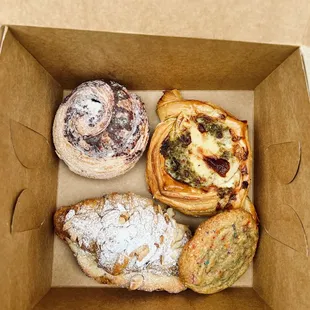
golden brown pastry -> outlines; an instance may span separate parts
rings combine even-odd
[[[53,129],[53,137],[57,155],[68,165],[69,169],[76,173],[86,177],[100,179],[108,179],[123,174],[132,168],[141,156],[145,149],[149,138],[149,125],[144,105],[138,96],[129,92],[124,86],[112,81],[95,80],[83,83],[75,89],[64,100],[60,106],[55,117]]]
[[[148,152],[146,176],[150,191],[156,199],[173,207],[186,214],[196,216],[211,215],[228,208],[237,208],[242,205],[247,194],[250,181],[251,153],[248,138],[247,121],[240,121],[224,110],[210,103],[193,100],[184,100],[178,90],[166,91],[158,103],[157,110],[161,122],[156,128],[152,138]]]
[[[89,199],[72,206],[59,208],[54,216],[55,233],[68,244],[76,257],[79,265],[86,274],[101,283],[127,288],[133,290],[143,290],[147,291],[164,290],[173,293],[178,293],[186,288],[178,278],[178,260],[184,245],[189,239],[190,232],[187,226],[177,223],[173,218],[173,209],[166,210],[154,204],[152,200],[131,193],[127,194],[110,194],[98,199]]]
[[[194,236],[185,246],[179,260],[179,271],[181,279],[187,287],[199,293],[206,294],[211,294],[222,290],[232,285],[248,268],[254,256],[258,240],[258,226],[253,213],[251,214],[241,208],[237,209],[229,210],[214,216],[200,225],[196,231]],[[250,209],[255,211],[253,205]],[[248,199],[247,203],[251,203]]]

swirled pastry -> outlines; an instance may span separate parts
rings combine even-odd
[[[157,110],[161,122],[156,128],[152,138],[148,152],[146,178],[151,192],[155,198],[173,207],[186,214],[195,216],[212,215],[226,208],[236,208],[242,205],[247,194],[250,181],[251,154],[248,140],[247,121],[240,121],[222,109],[210,103],[193,100],[184,100],[177,90],[166,91],[158,103]]]
[[[54,215],[55,232],[62,239],[66,241],[75,255],[80,266],[86,274],[101,283],[123,287],[133,290],[137,289],[146,291],[165,290],[172,293],[176,293],[185,289],[178,277],[178,259],[185,243],[189,240],[190,232],[187,226],[179,224],[173,219],[173,209],[166,210],[154,205],[152,201],[129,192],[128,194],[110,194],[98,199],[86,200],[72,206],[60,208]]]
[[[64,100],[60,106],[55,117],[53,129],[53,137],[57,155],[63,160],[73,172],[89,178],[108,179],[123,174],[132,168],[141,156],[145,149],[149,138],[149,125],[144,105],[138,96],[129,92],[124,86],[112,81],[95,80],[83,83],[75,89]]]
[[[258,229],[256,220],[254,218],[256,215],[253,204],[250,210],[254,211],[255,214],[246,212],[243,208],[225,211],[209,219],[200,225],[196,231],[194,236],[185,246],[180,257],[179,264],[179,271],[181,279],[187,287],[199,293],[206,294],[211,294],[222,290],[232,285],[248,268],[254,256],[258,240]],[[251,204],[248,199],[246,204]]]

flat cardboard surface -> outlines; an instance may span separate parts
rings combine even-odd
[[[71,172],[63,162],[60,161],[58,179],[58,188],[57,207],[74,204],[86,198],[99,197],[105,193],[114,192],[122,192],[131,191],[146,197],[150,197],[145,180],[145,167],[146,161],[144,155],[133,169],[124,175],[110,180],[94,180],[81,177]],[[254,100],[252,91],[182,91],[183,98],[194,99],[210,101],[226,109],[240,119],[248,120],[250,141],[253,148],[253,106]],[[64,242],[55,237],[54,246],[53,276],[52,285],[54,287],[65,286],[69,287],[104,286],[84,275],[77,264],[72,252]],[[162,91],[134,91],[141,97],[145,104],[149,119],[152,133],[159,121],[155,109],[157,102],[162,95]],[[194,218],[177,213],[177,219],[182,222],[188,224],[193,228],[197,226],[204,219]],[[252,265],[247,272],[235,284],[235,286],[252,286]],[[64,95],[69,94],[66,91]]]
[[[254,263],[254,288],[267,303],[277,309],[310,309],[309,293],[310,289],[310,268],[309,251],[310,229],[309,189],[310,171],[310,146],[309,142],[310,122],[310,105],[306,80],[300,51],[298,50],[292,55],[265,80],[255,90],[255,168],[255,199],[257,210],[261,220],[261,236],[257,254]],[[291,170],[290,177],[282,173],[276,173],[282,169]],[[300,152],[300,164],[297,160]]]
[[[189,290],[176,294],[169,294],[165,292],[155,292],[151,293],[138,291],[129,291],[122,289],[66,288],[52,288],[44,298],[39,303],[33,310],[65,310],[69,309],[80,310],[95,310],[99,309],[120,310],[126,309],[153,310],[167,309],[176,310],[184,309],[199,310],[219,310],[229,310],[233,309],[244,310],[264,310],[270,309],[252,288],[238,288],[228,289],[213,295],[200,295]]]
[[[134,34],[68,30],[28,27],[12,27],[12,32],[27,49],[65,89],[70,89],[87,80],[98,78],[114,79],[132,89],[149,90],[177,88],[191,90],[195,89],[214,90],[252,90],[294,51],[298,47],[276,45],[199,39],[138,35]]]
[[[266,1],[254,0],[227,0],[223,1],[213,0],[194,0],[190,1],[176,0],[159,0],[155,1],[149,0],[116,0],[112,1],[96,0],[83,1],[79,0],[38,0],[1,0],[0,23],[7,24],[14,24],[64,28],[149,34],[160,35],[195,37],[218,39],[293,44],[310,43],[310,25],[309,21],[310,13],[310,2],[306,0],[300,0],[294,4],[291,0],[270,0]]]
[[[61,88],[52,78],[36,61],[14,38],[9,30],[4,38],[0,56],[0,100],[1,104],[0,125],[1,136],[0,143],[0,174],[1,180],[0,193],[1,197],[0,220],[0,272],[1,276],[0,287],[1,309],[28,309],[36,303],[48,291],[51,282],[53,241],[51,216],[55,207],[56,199],[57,173],[58,161],[50,149],[40,168],[27,159],[41,151],[40,146],[37,142],[34,132],[41,136],[51,145],[51,126],[56,107],[62,94]],[[37,227],[41,219],[31,215],[38,211],[46,221],[39,229],[32,229]],[[24,139],[21,141],[18,127],[23,127]],[[22,218],[24,214],[30,215],[26,220]],[[25,191],[32,195],[20,194]],[[31,130],[31,135],[27,134],[27,129]],[[11,223],[15,229],[11,233]],[[21,149],[29,154],[22,154]]]

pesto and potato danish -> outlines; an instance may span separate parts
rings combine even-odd
[[[184,100],[178,90],[166,91],[157,104],[157,112],[161,121],[157,126],[153,135],[148,152],[146,176],[150,191],[156,199],[171,206],[188,215],[197,216],[212,215],[225,209],[239,208],[247,195],[250,181],[251,153],[248,138],[247,121],[241,121],[222,109],[208,102],[192,100]]]
[[[194,236],[184,247],[179,260],[179,271],[180,277],[185,286],[199,293],[206,294],[211,294],[222,290],[230,286],[240,278],[248,268],[254,256],[258,240],[258,229],[255,210],[249,199],[247,197],[247,208],[241,208],[232,210],[228,210],[214,216],[201,224],[196,231]],[[249,209],[255,212],[251,214],[244,209]]]
[[[53,129],[53,137],[57,155],[68,165],[69,169],[78,174],[86,177],[100,179],[108,179],[123,174],[132,168],[140,158],[146,147],[149,136],[149,124],[144,105],[138,96],[128,91],[124,86],[112,81],[95,80],[82,83],[67,96],[61,104],[55,117]]]

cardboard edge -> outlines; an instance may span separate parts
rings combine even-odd
[[[272,309],[264,300],[253,288],[229,288],[216,294],[206,295],[198,294],[190,290],[187,290],[178,294],[171,294],[156,291],[151,293],[142,291],[131,291],[121,288],[71,288],[63,287],[61,288],[51,288],[47,293],[34,307],[35,310],[58,310],[70,308],[75,309],[102,309],[102,304],[107,303],[107,308],[112,309],[139,309],[143,310],[152,309],[236,309],[242,310],[251,309]]]
[[[189,35],[191,36],[177,35],[170,35],[151,33],[144,32],[126,31],[117,30],[113,31],[114,30],[100,29],[87,29],[66,27],[44,26],[33,25],[13,24],[8,23],[8,24],[4,25],[9,28],[13,33],[14,36],[14,31],[18,31],[19,29],[28,28],[41,28],[57,30],[77,31],[82,32],[84,31],[89,32],[100,32],[114,34],[123,34],[144,36],[151,37],[161,37],[178,38],[191,39],[208,40],[218,42],[234,42],[243,44],[243,43],[247,44],[270,45],[277,45],[294,48],[298,49],[301,45],[297,43],[283,43],[277,41],[273,42],[268,42],[256,40],[248,40],[230,39],[226,39],[211,37],[195,36]]]
[[[0,29],[0,39],[1,37],[0,44],[0,56],[2,51],[2,50],[6,35],[8,31],[8,26],[2,26]]]
[[[302,67],[304,72],[306,84],[307,86],[309,101],[310,99],[310,47],[305,46],[301,46],[300,49],[299,49],[302,62]]]

